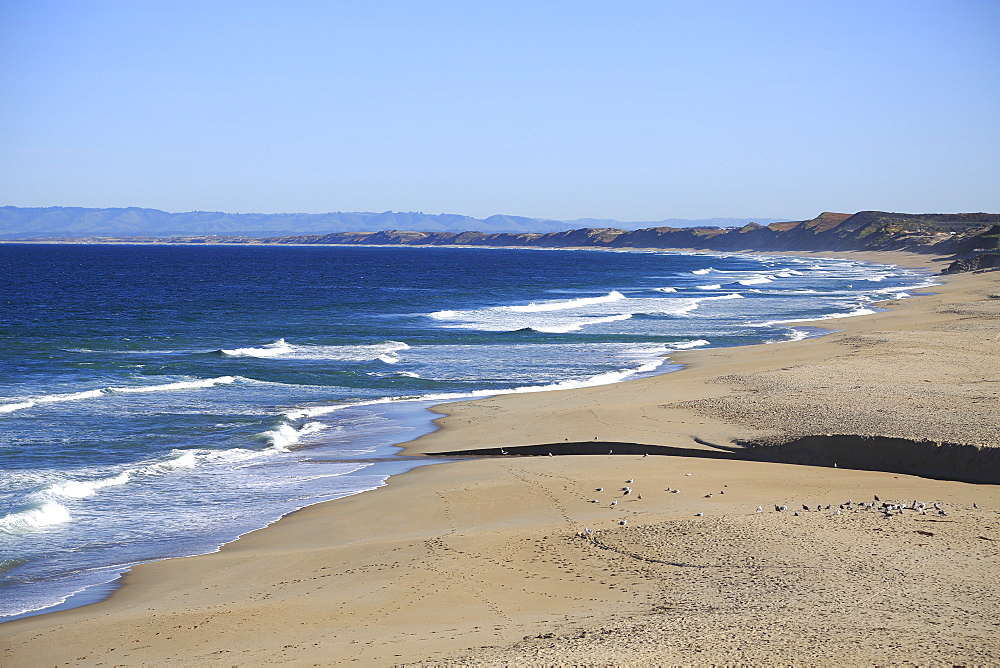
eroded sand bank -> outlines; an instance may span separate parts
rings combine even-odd
[[[758,462],[613,454],[580,456],[494,457],[424,468],[394,478],[382,489],[299,511],[210,555],[143,565],[126,576],[125,585],[104,603],[0,625],[2,665],[255,665],[263,663],[389,665],[424,661],[431,665],[869,664],[999,663],[1000,486],[937,480],[894,473]],[[807,434],[849,434],[1000,446],[1000,273],[953,276],[932,295],[893,303],[889,312],[825,323],[840,330],[819,339],[744,348],[692,351],[672,356],[687,368],[654,378],[580,390],[504,396],[441,407],[443,429],[409,445],[411,453],[596,440],[708,449],[742,440],[774,442]],[[881,500],[939,502],[947,515],[909,511],[892,516],[857,505]]]

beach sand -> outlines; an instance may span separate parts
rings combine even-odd
[[[123,587],[101,604],[0,624],[0,664],[10,666],[77,665],[512,665],[871,665],[1000,664],[1000,558],[1000,486],[875,471],[754,461],[618,454],[478,458],[416,469],[374,491],[300,510],[211,554],[142,565],[125,576]],[[814,323],[837,330],[819,339],[738,348],[688,351],[670,356],[685,369],[651,378],[577,390],[501,396],[439,407],[441,429],[408,445],[408,455],[537,444],[559,454],[573,443],[638,443],[718,453],[712,446],[747,441],[774,443],[806,435],[866,435],[876,463],[882,437],[976,445],[989,455],[1000,443],[1000,272],[950,276],[929,295],[892,303],[886,313]],[[857,509],[877,496],[882,500],[939,502],[947,514],[907,512],[886,518],[881,511]],[[938,478],[949,478],[963,463],[953,449],[925,450],[919,455]],[[882,255],[875,261],[927,262],[919,256]],[[976,469],[1000,481],[995,457]],[[836,453],[836,439],[819,448]]]

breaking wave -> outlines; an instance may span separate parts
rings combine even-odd
[[[110,387],[71,393],[43,395],[16,400],[10,403],[0,404],[0,414],[26,409],[41,405],[97,398],[118,394],[135,394],[200,389],[235,383],[238,378],[231,376],[170,383],[157,385],[139,386]]]

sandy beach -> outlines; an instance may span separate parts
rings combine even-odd
[[[1000,272],[950,275],[918,297],[884,304],[887,310],[871,315],[809,323],[832,333],[795,342],[681,352],[670,357],[684,369],[654,377],[585,389],[507,395],[439,407],[438,431],[407,444],[407,455],[542,445],[542,456],[488,456],[425,467],[394,477],[381,489],[300,510],[211,554],[137,566],[108,600],[90,606],[0,624],[0,664],[5,666],[98,665],[503,665],[1000,665],[1000,558],[1000,387]],[[839,464],[816,466],[710,457],[747,443],[765,447],[817,437],[795,455]],[[831,254],[940,270],[945,264],[915,254]],[[626,454],[616,444],[683,448],[686,456]],[[610,453],[565,455],[585,443]],[[900,472],[911,460],[919,464],[921,476]],[[882,502],[908,507],[884,513]],[[973,474],[991,482],[960,482]]]

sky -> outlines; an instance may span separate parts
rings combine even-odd
[[[1000,212],[1000,3],[995,0],[684,1],[532,0],[339,2],[0,0],[0,205],[122,207],[241,212],[417,211],[485,216],[503,214],[566,220],[587,217],[633,221],[721,217],[811,218],[823,211]]]

